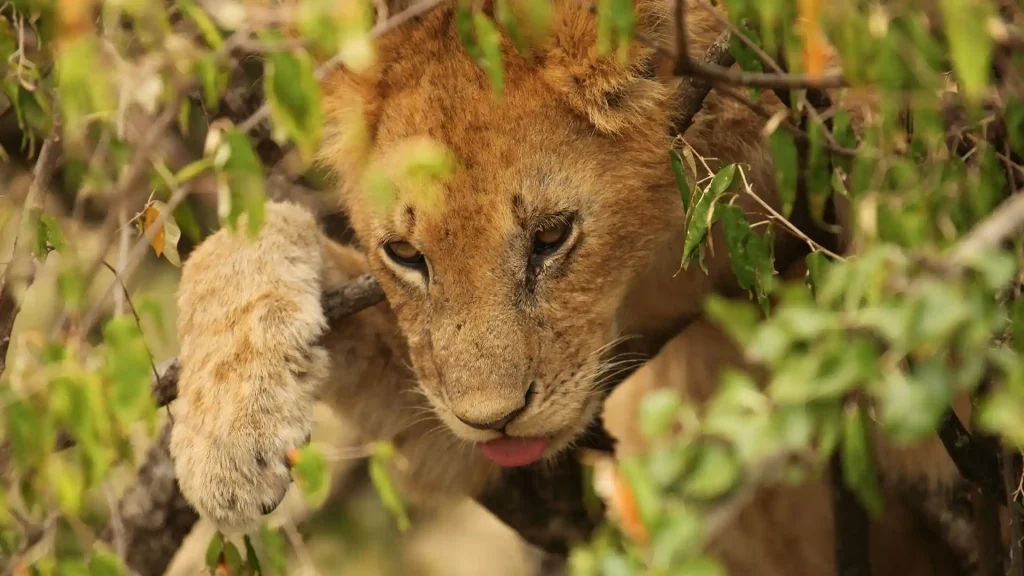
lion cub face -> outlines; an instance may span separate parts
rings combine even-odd
[[[367,122],[372,142],[362,160],[380,163],[411,138],[427,136],[447,147],[459,167],[432,202],[423,202],[417,190],[398,188],[395,201],[383,208],[368,198],[358,166],[343,159],[355,154],[340,145],[325,148],[324,158],[340,167],[348,184],[345,199],[354,226],[409,343],[411,358],[420,386],[441,419],[462,439],[480,444],[483,454],[499,465],[521,465],[558,452],[583,430],[597,410],[601,382],[616,365],[607,354],[616,337],[615,314],[633,279],[646,268],[658,243],[669,234],[673,215],[681,210],[668,161],[668,89],[661,83],[635,75],[637,67],[593,60],[593,23],[586,12],[567,1],[552,46],[530,62],[506,48],[506,87],[502,98],[495,97],[486,75],[460,47],[450,6],[442,6],[414,26],[380,43],[381,64],[371,79],[344,77],[328,83],[326,105],[335,118],[359,108]]]

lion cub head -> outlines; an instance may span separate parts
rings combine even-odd
[[[637,45],[625,61],[598,56],[596,18],[580,0],[553,1],[553,27],[546,43],[525,58],[504,38],[505,90],[498,99],[486,72],[460,45],[454,2],[446,2],[378,41],[377,65],[369,73],[340,72],[327,80],[324,90],[331,135],[321,155],[345,180],[344,200],[356,232],[406,336],[419,384],[437,413],[458,437],[479,444],[483,454],[499,465],[522,465],[556,453],[577,437],[593,417],[600,401],[599,386],[610,365],[605,354],[616,336],[615,314],[634,279],[643,271],[682,210],[668,160],[674,85],[653,75],[654,50]],[[426,202],[415,186],[397,184],[392,201],[382,204],[369,191],[374,177],[365,166],[386,166],[424,135],[448,149],[457,168]],[[637,16],[641,31],[650,38],[662,35],[655,25],[672,21],[651,2],[640,1]]]

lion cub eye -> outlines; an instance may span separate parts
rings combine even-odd
[[[540,256],[546,255],[558,249],[567,239],[571,230],[571,224],[563,221],[559,221],[551,223],[534,234],[533,253]]]
[[[384,243],[384,251],[392,260],[401,265],[413,268],[424,269],[425,259],[424,255],[408,242],[400,241]]]

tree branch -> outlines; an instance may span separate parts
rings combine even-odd
[[[681,90],[680,109],[680,114],[673,127],[674,134],[683,135],[692,125],[695,117],[703,107],[703,103],[713,86],[711,82],[706,78],[698,76],[685,76]],[[724,67],[731,66],[735,61],[730,49],[731,34],[727,31],[721,34],[718,38],[709,48],[704,57],[704,62]]]

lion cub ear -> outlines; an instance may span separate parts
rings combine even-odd
[[[672,1],[663,0],[633,0],[637,34],[643,41],[634,41],[626,58],[620,59],[614,52],[601,57],[598,52],[597,15],[591,11],[591,3],[578,0],[554,0],[551,43],[543,53],[541,75],[560,94],[568,105],[586,117],[600,131],[607,134],[616,134],[659,119],[665,112],[674,92],[675,80],[657,77],[660,55],[651,44],[669,46]]]

